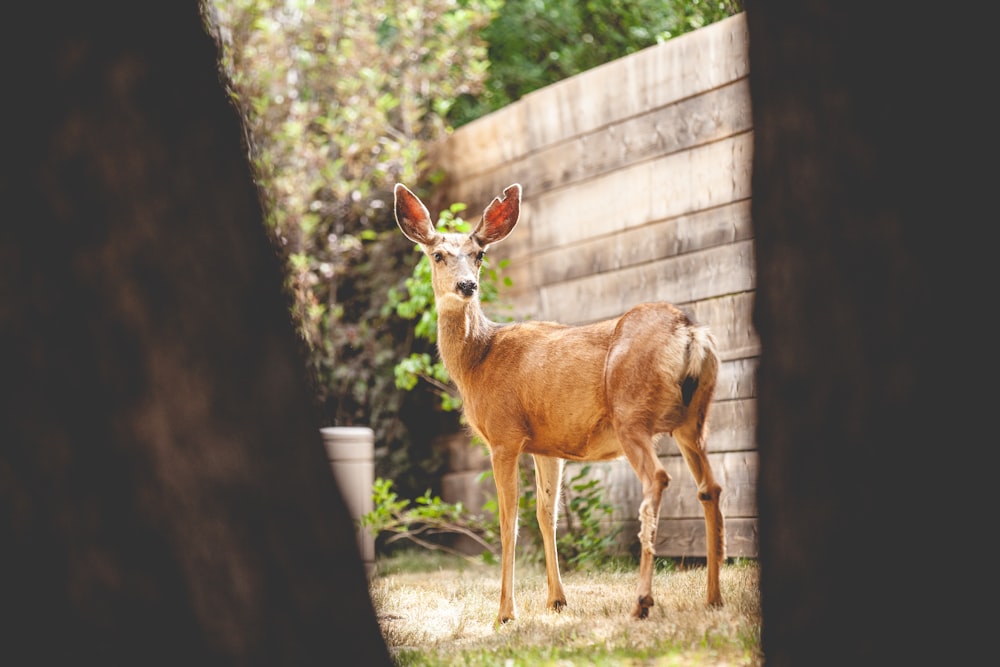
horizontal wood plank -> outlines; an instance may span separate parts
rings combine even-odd
[[[454,171],[451,193],[457,200],[477,206],[487,203],[508,184],[519,181],[525,189],[526,196],[535,196],[552,189],[569,186],[650,159],[715,142],[751,129],[750,99],[747,79],[742,79],[716,89],[681,100],[673,104],[648,110],[637,116],[601,126],[594,130],[522,155],[513,156],[492,166],[479,162],[483,170],[476,174]],[[455,151],[462,147],[464,136],[459,130],[448,142]]]
[[[699,213],[750,199],[750,159],[752,147],[752,133],[745,132],[707,145],[641,162],[564,188],[534,193],[528,184],[522,182],[522,205],[517,231],[492,250],[501,257],[529,256],[549,250],[574,249],[574,245],[605,238],[637,227]],[[461,201],[469,206],[468,219],[477,218],[488,203],[515,179],[503,179],[482,196],[471,200],[456,197],[452,191],[449,199]],[[681,219],[678,237],[681,241],[697,229]],[[675,236],[667,228],[668,238]]]
[[[546,318],[565,323],[599,320],[620,315],[637,303],[651,301],[667,301],[680,306],[695,301],[752,290],[755,286],[753,241],[742,241],[727,245],[625,268],[613,273],[590,275],[567,281],[539,286],[539,305]]]
[[[625,230],[617,234],[591,239],[569,247],[558,247],[512,254],[518,247],[505,241],[491,249],[490,260],[497,267],[502,260],[509,262],[502,273],[511,279],[512,285],[503,293],[517,295],[519,291],[593,275],[605,274],[652,262],[751,239],[752,231],[749,200],[742,200],[718,207]],[[515,235],[529,231],[518,225]]]
[[[612,234],[657,220],[664,220],[747,199],[750,195],[750,157],[752,149],[752,133],[747,132],[701,147],[652,159],[596,177],[574,187],[551,190],[532,197],[529,205],[522,213],[522,223],[532,228],[531,245],[536,252],[555,247],[567,247],[586,240]]]
[[[703,519],[661,519],[654,544],[654,554],[663,557],[675,557],[704,558],[706,554],[705,528]],[[725,527],[727,557],[758,558],[758,521],[754,518],[737,517],[727,519]],[[623,553],[638,553],[638,539],[639,523],[637,519],[629,519],[605,525],[607,530],[620,529],[617,536],[618,549]]]
[[[723,488],[722,509],[725,516],[756,516],[756,484],[758,465],[757,451],[737,451],[733,452],[710,453],[709,457],[716,479]],[[586,468],[590,470],[583,480],[597,479],[607,492],[607,499],[615,508],[613,516],[617,519],[637,517],[642,497],[641,483],[626,459],[619,459],[614,461],[589,463],[567,462],[564,478],[567,485],[565,493],[572,498],[572,479]],[[697,487],[683,460],[672,443],[669,455],[664,455],[666,443],[660,442],[661,460],[672,480],[663,494],[661,505],[661,518],[702,518],[703,510],[697,495]]]
[[[758,335],[753,324],[753,309],[755,292],[749,291],[684,304],[681,309],[697,322],[707,325],[713,333],[721,359],[727,361],[760,355],[760,343]]]
[[[654,545],[654,553],[659,556],[704,558],[706,554],[705,525],[703,520],[690,519],[660,520]],[[726,520],[725,526],[726,552],[727,557],[743,557],[754,558],[758,556],[758,522],[756,518],[738,517]]]
[[[737,451],[756,451],[757,402],[755,397],[722,401],[715,401],[711,406],[708,419],[709,432],[707,446],[710,453]],[[663,443],[660,450],[663,451]]]
[[[759,363],[759,357],[749,357],[727,361],[723,361],[720,366],[714,398],[716,402],[738,399],[753,398],[757,397],[756,380],[757,367]]]

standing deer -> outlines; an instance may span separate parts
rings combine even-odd
[[[557,512],[564,460],[607,460],[625,456],[641,482],[643,497],[639,510],[641,553],[636,600],[631,616],[643,620],[653,605],[652,582],[655,537],[662,493],[671,479],[657,456],[657,440],[662,433],[672,434],[696,482],[705,517],[707,540],[707,604],[722,606],[718,569],[724,557],[724,521],[720,508],[721,487],[714,479],[706,449],[707,415],[715,387],[719,363],[712,335],[669,303],[647,303],[636,306],[619,317],[578,327],[548,322],[494,323],[485,316],[478,297],[479,271],[487,247],[508,237],[519,219],[521,185],[513,184],[487,206],[472,233],[438,233],[424,204],[402,184],[395,185],[394,217],[403,234],[421,247],[430,260],[438,320],[438,351],[462,397],[464,414],[472,430],[488,444],[497,492],[501,539],[501,590],[497,626],[516,617],[513,589],[518,497],[518,459],[523,452],[534,456],[538,520],[543,541],[548,589],[547,607],[560,611],[566,604],[556,553]]]

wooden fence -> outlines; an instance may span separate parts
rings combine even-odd
[[[462,201],[476,214],[511,182],[523,185],[522,219],[513,235],[490,251],[493,261],[507,257],[513,286],[500,294],[517,318],[580,323],[615,316],[641,301],[668,300],[714,330],[723,360],[710,425],[709,450],[716,476],[724,487],[728,553],[732,556],[757,556],[756,485],[757,476],[755,374],[760,349],[751,319],[755,283],[750,201],[752,135],[745,16],[741,14],[531,93],[516,103],[461,128],[436,149],[435,161],[449,175],[438,204]],[[667,436],[660,443],[661,458],[673,480],[664,494],[656,549],[664,556],[704,556],[705,543],[702,513],[693,482],[673,441]],[[635,541],[641,488],[625,460],[594,465],[591,472],[605,481],[625,538]],[[443,486],[447,501],[482,496],[482,489],[472,489],[474,470],[456,470]],[[567,465],[567,480],[581,464]],[[471,468],[483,467],[481,456]]]

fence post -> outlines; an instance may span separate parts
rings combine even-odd
[[[370,577],[374,570],[374,537],[368,530],[361,527],[358,522],[363,515],[373,510],[372,490],[374,481],[374,438],[373,429],[366,427],[326,427],[320,429],[335,478],[355,526],[358,548],[365,567],[366,574]]]

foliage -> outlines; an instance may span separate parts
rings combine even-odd
[[[221,46],[223,71],[235,103],[245,117],[251,159],[272,235],[286,262],[288,288],[295,298],[295,321],[308,348],[317,401],[324,423],[341,425],[364,424],[375,429],[377,469],[415,494],[437,475],[444,457],[405,424],[420,421],[420,431],[435,432],[427,416],[455,410],[460,404],[435,359],[433,309],[417,295],[417,282],[425,271],[392,221],[392,186],[398,181],[421,187],[441,177],[426,160],[427,149],[457,125],[502,106],[532,90],[739,11],[739,0],[614,0],[610,2],[559,0],[340,0],[326,3],[302,0],[203,0],[210,26]]]
[[[590,476],[591,465],[584,465],[572,478],[564,481],[559,514],[565,523],[565,528],[557,532],[557,550],[561,565],[565,570],[584,569],[603,566],[616,561],[617,539],[622,527],[608,528],[609,523],[601,519],[610,519],[614,508],[605,498],[605,489],[598,479]],[[519,531],[518,548],[520,556],[531,562],[544,562],[544,552],[540,535],[537,528],[537,498],[532,469],[522,463],[519,467],[521,493],[518,500],[519,525],[535,526],[535,531]],[[498,516],[497,500],[494,494],[484,508],[493,515]]]
[[[463,535],[482,546],[481,560],[492,563],[499,554],[499,516],[495,494],[484,506],[485,514],[471,514],[461,502],[448,504],[428,490],[413,501],[400,498],[394,489],[392,480],[377,478],[373,486],[373,509],[361,518],[360,523],[387,546],[404,539],[424,549],[443,551],[466,558],[464,554],[450,547],[445,537]],[[566,520],[566,528],[557,539],[557,549],[562,567],[568,570],[605,566],[616,561],[615,552],[616,538],[621,529],[608,530],[601,522],[602,517],[610,518],[613,507],[603,499],[603,488],[598,480],[589,476],[591,469],[587,464],[565,484],[563,496],[565,507],[559,514]],[[519,523],[537,526],[535,490],[529,473],[522,465],[520,485],[523,491],[519,499]],[[518,549],[522,557],[533,562],[541,562],[545,559],[541,540],[535,530],[530,537],[523,530],[519,537]],[[480,481],[493,473],[487,471],[482,474]]]
[[[457,126],[516,101],[526,94],[571,76],[738,13],[742,8],[743,0],[532,0],[507,0],[494,19],[481,33],[489,45],[489,74],[482,93],[463,95],[449,114],[449,119]]]
[[[610,520],[614,507],[605,500],[604,487],[597,478],[589,477],[591,465],[584,465],[574,476],[565,482],[566,516],[567,529],[557,540],[560,557],[565,560],[568,566],[576,569],[603,565],[610,561],[616,545],[618,535],[622,529],[620,524],[610,531],[602,520]]]
[[[394,365],[412,351],[411,327],[387,307],[387,287],[400,285],[413,268],[405,239],[396,231],[391,210],[392,188],[396,182],[419,183],[428,178],[424,148],[447,135],[445,116],[455,98],[479,93],[487,66],[485,46],[478,32],[489,20],[495,0],[344,0],[321,4],[305,0],[208,0],[233,98],[245,116],[252,161],[273,236],[286,261],[288,287],[296,299],[295,320],[309,349],[318,405],[327,424],[365,424],[375,429],[378,464],[400,479],[407,466],[426,466],[425,472],[411,471],[411,478],[429,477],[440,460],[424,452],[406,452],[414,445],[400,418],[408,408],[418,412],[420,396],[408,397],[395,386]]]
[[[401,540],[407,540],[423,548],[447,552],[465,558],[469,558],[448,545],[441,537],[459,535],[469,537],[483,548],[482,559],[493,562],[500,546],[497,536],[498,524],[494,518],[474,515],[466,511],[462,503],[448,504],[438,496],[432,496],[429,489],[412,502],[398,497],[391,480],[377,478],[373,486],[374,509],[361,517],[361,525],[367,529],[376,537],[389,536],[384,540],[386,545]]]
[[[431,280],[431,266],[429,260],[417,247],[416,251],[421,255],[411,274],[405,281],[405,292],[391,287],[388,294],[388,307],[394,309],[398,316],[407,320],[416,320],[413,332],[416,337],[432,346],[436,343],[437,331],[437,317]],[[408,391],[414,389],[422,378],[440,398],[439,409],[449,412],[457,410],[461,407],[461,398],[441,360],[425,351],[416,351],[397,363],[394,369],[396,387]],[[494,269],[486,256],[481,267],[480,280],[480,300],[487,308],[492,304],[495,314],[502,306],[498,301],[500,280],[499,271],[506,267],[509,260],[501,260]],[[442,232],[471,232],[471,225],[457,215],[467,207],[461,203],[455,203],[441,212],[435,228]],[[510,278],[503,278],[504,286],[511,286]]]

